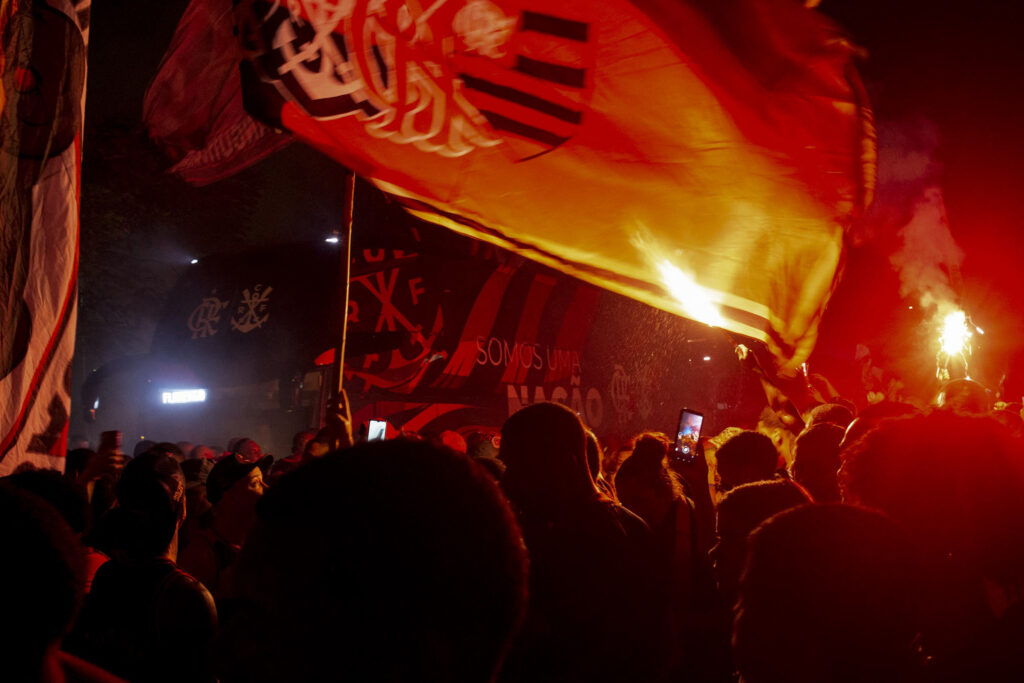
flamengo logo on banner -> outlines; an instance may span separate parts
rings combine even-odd
[[[251,288],[242,289],[242,299],[230,321],[230,329],[246,334],[264,325],[269,318],[269,302],[273,288],[262,284],[258,284]],[[222,312],[230,306],[230,300],[223,300],[216,296],[216,290],[204,297],[188,317],[187,324],[192,339],[200,339],[214,336],[219,332]]]
[[[258,284],[251,289],[243,289],[242,300],[238,307],[236,316],[231,318],[231,327],[239,332],[246,333],[262,326],[269,318],[268,310],[270,293],[274,290],[271,287]]]
[[[198,306],[193,310],[188,319],[187,325],[192,334],[191,339],[212,337],[217,334],[222,311],[228,306],[229,302],[218,298],[212,294],[203,298]]]

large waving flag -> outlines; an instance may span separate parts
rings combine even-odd
[[[873,139],[869,113],[852,62],[853,47],[827,19],[793,0],[564,0],[556,4],[537,0],[351,0],[243,0],[238,4],[239,32],[248,62],[250,111],[259,94],[259,115],[336,158],[397,198],[416,215],[517,252],[579,278],[661,308],[766,342],[783,372],[794,370],[813,349],[817,324],[837,280],[843,257],[843,231],[866,201],[873,169]]]
[[[287,4],[250,0],[240,3],[240,32],[251,65],[261,81],[265,111],[304,141],[317,146],[399,198],[417,215],[513,250],[588,281],[670,311],[766,341],[784,371],[794,369],[813,348],[817,323],[836,281],[843,254],[843,230],[864,203],[873,153],[870,123],[851,60],[852,47],[826,19],[791,0],[609,1],[569,0],[553,5],[532,0],[437,0],[432,4],[394,0],[296,0]]]
[[[84,107],[89,0],[0,0],[0,31],[4,37],[0,61],[0,283],[0,475],[8,473],[24,462],[63,469],[70,401],[70,371],[75,331],[82,123]]]

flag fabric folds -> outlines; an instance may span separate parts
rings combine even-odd
[[[157,73],[145,96],[143,118],[151,137],[175,163],[169,170],[193,185],[209,184],[238,172],[290,143],[292,137],[281,131],[276,131],[247,114],[244,109],[238,65],[241,58],[240,46],[234,34],[234,19],[231,0],[193,0],[186,9]]]
[[[868,199],[873,169],[873,130],[852,60],[855,49],[826,18],[792,0],[565,0],[554,5],[536,0],[438,0],[432,4],[398,0],[297,0],[288,3],[242,0],[237,7],[239,35],[252,77],[250,111],[327,153],[400,200],[413,214],[519,253],[584,280],[669,311],[766,342],[782,372],[793,372],[813,349],[817,325],[842,267],[844,231]]]
[[[0,0],[0,29],[4,38],[0,61],[0,271],[0,475],[7,474],[24,462],[63,469],[70,405],[70,376],[76,316],[80,176],[89,11],[89,0]]]

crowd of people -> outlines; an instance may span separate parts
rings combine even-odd
[[[478,683],[741,681],[745,683],[1015,681],[1024,677],[1024,427],[1020,404],[994,406],[983,387],[963,381],[949,385],[933,408],[884,403],[860,409],[842,399],[803,413],[790,448],[755,430],[732,429],[699,443],[697,458],[681,458],[665,434],[642,432],[624,449],[606,449],[572,410],[558,403],[535,403],[510,416],[497,436],[414,436],[355,444],[344,418],[323,431],[296,434],[292,454],[275,460],[250,439],[235,439],[224,452],[190,444],[144,443],[128,458],[114,441],[68,454],[66,472],[25,469],[0,480],[0,579],[4,593],[0,635],[0,679],[14,681],[441,681]]]

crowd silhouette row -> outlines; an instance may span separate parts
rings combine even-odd
[[[760,432],[733,428],[701,442],[696,459],[679,458],[665,434],[644,432],[624,448],[604,449],[573,411],[557,403],[531,404],[508,418],[498,435],[413,436],[353,445],[345,428],[297,434],[291,455],[275,460],[249,439],[235,440],[224,453],[192,444],[146,443],[130,459],[113,443],[68,453],[66,472],[26,469],[0,479],[0,586],[0,679],[14,681],[439,681],[484,683],[738,681],[749,683],[1011,681],[1024,679],[1024,429],[1019,404],[995,408],[978,384],[952,384],[937,407],[881,403],[860,410],[842,399],[809,409],[791,447]]]

